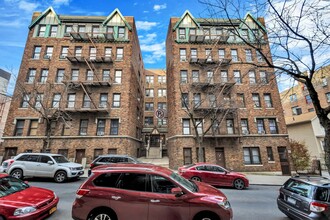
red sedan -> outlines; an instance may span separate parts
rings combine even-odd
[[[15,220],[36,220],[43,219],[50,215],[56,211],[59,199],[53,191],[46,189],[35,187],[30,186],[26,183],[16,178],[12,177],[7,174],[0,174],[0,219]]]
[[[244,174],[239,173],[235,172],[229,171],[222,167],[217,165],[205,163],[199,163],[183,166],[178,169],[179,174],[188,179],[191,179],[197,181],[202,181],[211,185],[220,186],[228,186],[233,187],[240,190],[249,187],[249,181]]]

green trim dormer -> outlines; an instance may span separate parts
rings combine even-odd
[[[173,28],[173,31],[175,31],[179,26],[182,22],[185,17],[188,16],[189,16],[194,23],[195,23],[198,28],[200,28],[200,25],[199,24],[188,10],[186,10],[183,14],[180,19],[175,25]]]
[[[103,20],[102,26],[106,26],[109,21],[117,14],[118,14],[125,24],[126,26],[129,30],[130,31],[132,31],[132,28],[128,23],[124,17],[123,17],[118,8],[117,8],[108,16],[107,17],[104,21]]]
[[[255,18],[254,17],[249,11],[245,16],[243,20],[244,22],[242,22],[239,26],[239,28],[242,28],[243,25],[245,25],[245,22],[249,17],[262,29],[266,34],[267,32],[267,31],[265,27]]]
[[[42,14],[37,17],[34,21],[32,21],[29,27],[29,29],[31,29],[37,24],[38,24],[39,21],[51,12],[52,13],[55,15],[55,19],[56,19],[59,25],[61,25],[61,22],[58,16],[52,7],[48,7],[43,13],[42,11]]]

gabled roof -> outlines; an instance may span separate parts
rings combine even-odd
[[[54,13],[56,19],[59,25],[60,23],[61,25],[61,22],[58,16],[52,7],[48,7],[45,11],[40,14],[42,15],[40,15],[33,21],[32,22],[29,27],[29,29],[33,28],[39,21],[51,12]]]
[[[183,20],[187,15],[191,17],[191,18],[198,27],[200,27],[200,26],[199,24],[196,20],[188,10],[186,10],[183,14],[178,22],[177,22],[173,28],[173,31],[175,31]]]
[[[118,13],[121,18],[124,22],[126,26],[127,26],[130,31],[132,30],[132,28],[128,23],[124,17],[123,17],[118,8],[117,8],[108,16],[107,17],[103,22],[102,25],[105,26],[114,15]]]
[[[252,15],[249,11],[245,16],[243,20],[244,22],[241,23],[240,26],[241,27],[247,19],[249,16],[261,29],[265,32],[267,32],[266,28],[253,16]]]

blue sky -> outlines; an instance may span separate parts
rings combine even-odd
[[[12,73],[12,78],[7,92],[12,95],[15,84],[15,81],[20,65],[28,32],[28,27],[31,21],[33,11],[43,11],[51,5],[57,14],[68,15],[95,15],[106,16],[110,14],[114,9],[118,8],[124,16],[134,16],[136,23],[145,66],[147,68],[156,68],[165,69],[165,40],[170,17],[180,17],[187,9],[196,17],[202,17],[205,7],[199,4],[197,0],[154,0],[150,1],[132,0],[37,0],[0,0],[0,31],[1,35],[0,40],[0,68]]]

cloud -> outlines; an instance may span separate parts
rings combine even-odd
[[[136,25],[138,30],[143,30],[147,31],[151,29],[153,27],[159,24],[156,22],[140,21],[136,21]]]
[[[163,58],[164,56],[165,58],[165,42],[161,42],[163,43],[147,44],[142,44],[141,47],[142,52],[145,52],[146,54],[144,57],[144,63],[151,64],[153,64],[157,62]]]
[[[149,44],[155,42],[156,38],[157,38],[157,34],[155,33],[150,33],[152,34],[148,34],[145,36],[141,35],[140,37],[139,35],[140,43],[141,44]]]
[[[165,3],[166,4],[158,5],[154,5],[153,7],[154,11],[158,11],[164,9],[168,8],[167,7],[167,4]]]
[[[39,4],[37,3],[28,2],[23,0],[24,1],[19,1],[18,4],[18,8],[25,11],[25,12],[32,13],[34,10],[35,12],[35,9],[39,7]]]
[[[0,46],[11,47],[16,47],[23,48],[25,47],[25,43],[23,42],[16,42],[4,41],[0,41]]]
[[[69,5],[69,4],[71,0],[53,0],[53,4],[58,6],[63,5]]]

